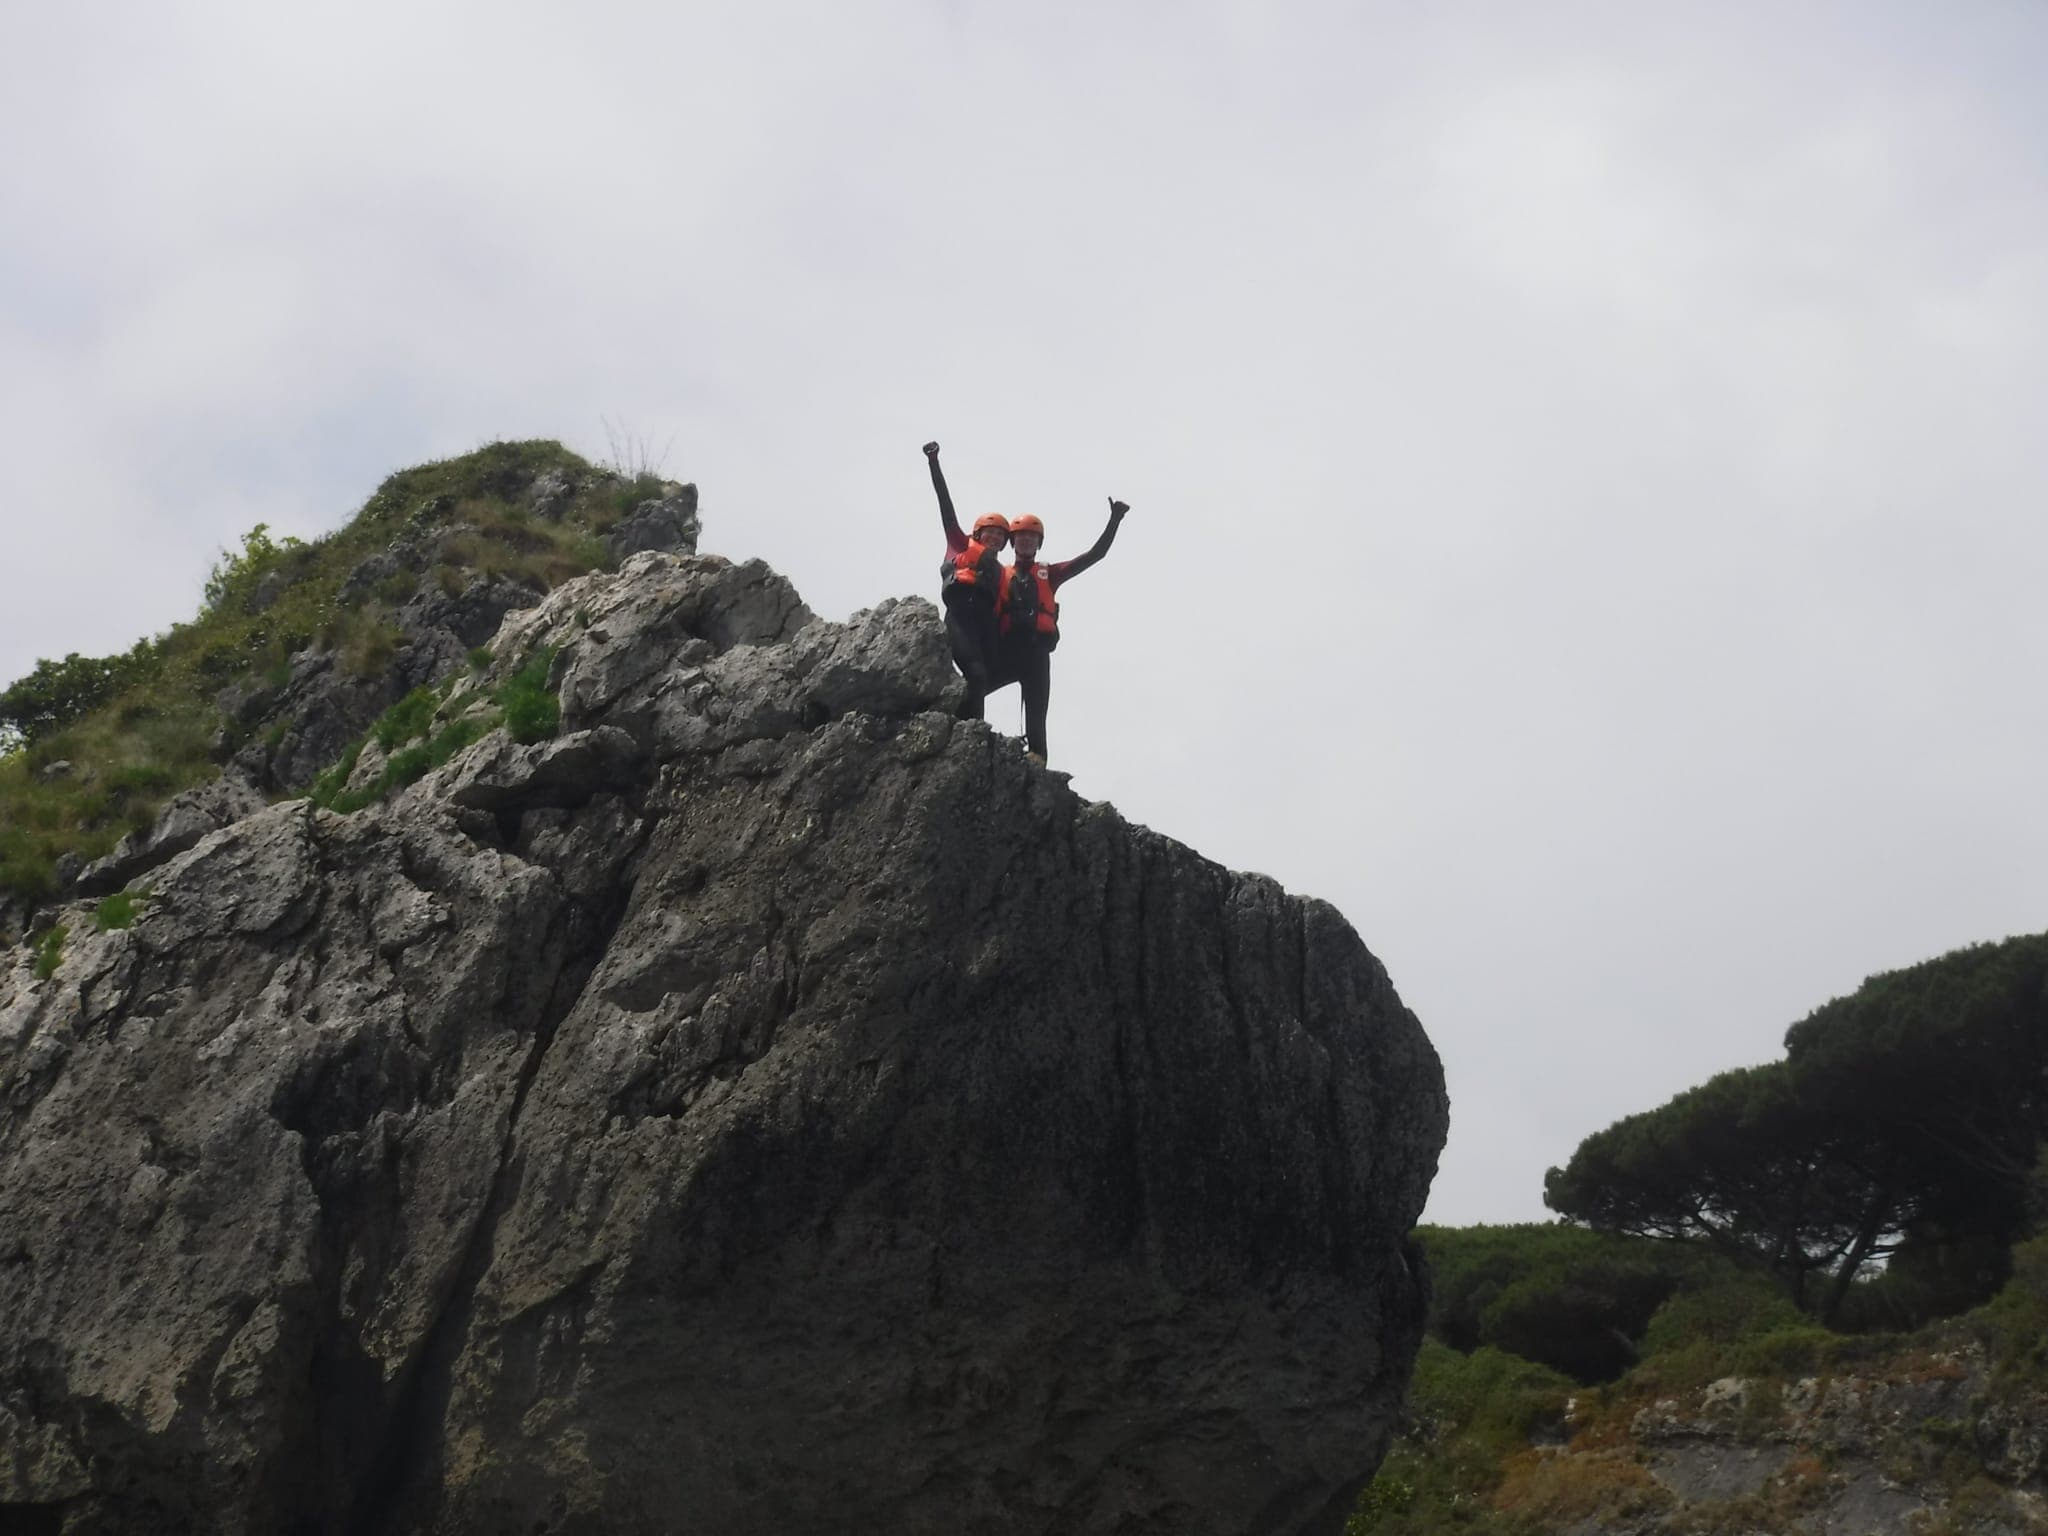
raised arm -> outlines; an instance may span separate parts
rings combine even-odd
[[[957,552],[965,548],[969,540],[961,528],[939,462],[939,445],[936,441],[923,445],[923,451],[928,460],[932,479],[938,502],[949,551]]]
[[[1126,503],[1110,498],[1110,519],[1095,544],[1083,554],[1067,561],[1057,563],[1048,567],[1048,578],[1055,587],[1099,562],[1109,551],[1121,522],[1129,509]]]

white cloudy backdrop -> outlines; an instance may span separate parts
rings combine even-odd
[[[51,654],[112,651],[191,613],[209,560],[255,521],[307,536],[339,524],[390,470],[508,436],[554,436],[601,458],[609,418],[702,486],[707,548],[775,562],[828,615],[931,586],[937,527],[918,443],[937,436],[963,510],[1038,511],[1056,558],[1089,544],[1112,492],[1135,507],[1111,560],[1069,587],[1051,744],[1079,788],[1213,855],[1335,900],[1385,962],[1447,1061],[1455,1119],[1430,1215],[1446,1222],[1540,1218],[1540,1176],[1585,1134],[1727,1067],[1773,1057],[1785,1025],[1870,972],[2048,923],[2048,461],[2048,11],[2034,4],[980,4],[272,4],[6,5],[0,25],[0,502],[7,524],[0,681]]]

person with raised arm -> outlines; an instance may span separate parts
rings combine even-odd
[[[939,462],[939,444],[931,441],[923,446],[939,504],[948,552],[940,567],[947,638],[955,661],[967,685],[958,713],[962,719],[984,719],[984,701],[991,686],[998,655],[997,602],[1003,579],[999,556],[1008,539],[1009,525],[1000,514],[985,514],[975,520],[971,536],[961,529]]]
[[[1108,553],[1129,506],[1111,496],[1109,520],[1094,545],[1080,556],[1046,565],[1037,560],[1045,529],[1039,517],[1027,513],[1009,522],[1009,532],[1015,563],[1003,569],[997,604],[998,652],[992,686],[999,687],[1016,680],[1023,695],[1028,756],[1042,766],[1047,760],[1047,718],[1050,689],[1050,655],[1059,642],[1057,592],[1064,583],[1099,562]]]

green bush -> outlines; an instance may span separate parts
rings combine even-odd
[[[65,943],[68,936],[68,926],[59,923],[47,930],[37,942],[33,973],[38,982],[50,979],[62,964]]]
[[[547,689],[548,678],[556,653],[556,648],[543,646],[534,651],[511,678],[497,691],[496,700],[503,711],[507,728],[514,739],[523,744],[551,738],[559,727],[560,714],[558,697]]]
[[[1429,1337],[1419,1352],[1407,1402],[1412,1429],[1390,1452],[1373,1481],[1365,1488],[1346,1528],[1347,1536],[1435,1536],[1441,1532],[1506,1533],[1518,1527],[1491,1508],[1491,1495],[1502,1479],[1504,1459],[1527,1447],[1533,1434],[1559,1427],[1573,1383],[1559,1373],[1486,1346],[1464,1355]]]
[[[87,658],[73,652],[60,661],[40,660],[32,672],[0,693],[0,723],[21,746],[30,746],[102,706],[118,693],[136,667],[130,656]]]
[[[458,753],[479,740],[498,724],[497,715],[470,715],[448,724],[428,741],[408,747],[390,757],[375,780],[353,792],[338,788],[324,800],[314,795],[315,802],[340,814],[350,814],[380,801],[449,762]],[[361,750],[360,743],[347,759],[348,772],[340,775],[337,785],[345,783]],[[328,776],[323,774],[321,784],[326,783]]]
[[[281,543],[270,538],[267,524],[259,523],[244,536],[241,552],[223,551],[208,576],[203,592],[204,612],[211,613],[232,608],[246,608],[262,578],[306,547],[301,540],[288,536]]]
[[[1614,1379],[1636,1361],[1636,1342],[1658,1306],[1681,1287],[1694,1282],[1713,1262],[1692,1247],[1592,1232],[1578,1227],[1554,1223],[1452,1229],[1424,1227],[1417,1232],[1429,1256],[1434,1279],[1430,1330],[1451,1347],[1467,1351],[1487,1344],[1544,1364],[1587,1384]]]
[[[1645,1330],[1642,1342],[1646,1353],[1663,1353],[1698,1343],[1733,1344],[1778,1329],[1804,1326],[1808,1320],[1776,1284],[1760,1276],[1730,1274],[1714,1285],[1704,1286],[1673,1297],[1655,1311]]]
[[[1967,1319],[1971,1327],[1985,1343],[1992,1362],[1994,1387],[2002,1394],[2048,1390],[2048,1233],[2023,1241],[2012,1250],[2012,1274],[1999,1293]]]
[[[139,903],[146,898],[136,893],[121,890],[106,897],[98,904],[95,913],[96,931],[104,932],[126,929],[132,925],[137,915]]]
[[[439,703],[438,695],[434,689],[423,687],[413,690],[385,713],[373,727],[372,734],[380,746],[387,752],[428,733]]]

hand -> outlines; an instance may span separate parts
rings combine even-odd
[[[935,441],[923,444],[922,451],[928,458],[935,459],[939,452],[939,444]]]
[[[1129,510],[1128,504],[1111,497],[1110,502],[1111,516],[1120,520]]]

